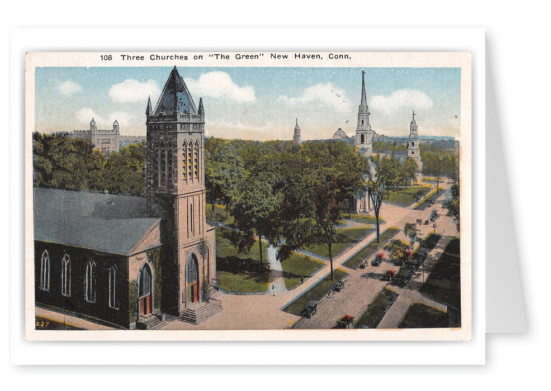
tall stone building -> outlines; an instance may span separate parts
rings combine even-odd
[[[415,119],[415,114],[413,110],[412,116],[412,120],[410,123],[410,130],[409,139],[407,145],[407,157],[411,158],[416,161],[419,168],[416,175],[416,180],[421,180],[422,163],[420,155],[419,146],[419,141],[417,129],[417,125]]]
[[[204,153],[203,148],[205,113],[201,99],[197,109],[182,78],[175,67],[171,72],[155,110],[148,100],[146,114],[147,134],[145,164],[146,198],[92,192],[34,188],[35,298],[37,306],[73,315],[118,328],[131,329],[153,329],[162,327],[168,314],[179,316],[182,320],[197,324],[222,310],[221,303],[214,298],[216,274],[215,231],[205,220]],[[90,124],[95,133],[95,121]]]
[[[370,114],[366,99],[365,80],[365,71],[362,71],[362,85],[361,100],[358,113],[358,120],[355,138],[355,145],[361,154],[367,157],[371,156],[373,153],[373,132],[369,120]]]
[[[117,120],[114,121],[112,129],[104,130],[98,129],[94,118],[92,118],[89,130],[74,130],[72,136],[72,137],[87,140],[104,154],[108,154],[112,152],[119,152],[119,139],[120,135],[119,128],[119,124]]]
[[[298,117],[296,120],[296,125],[294,129],[293,143],[297,145],[301,143],[301,138],[300,129],[298,123]]]
[[[205,209],[204,141],[205,112],[201,98],[197,108],[178,70],[174,66],[154,110],[149,99],[146,110],[147,124],[146,161],[146,203],[150,215],[162,217],[161,240],[163,244],[161,256],[164,262],[162,275],[163,285],[175,287],[163,293],[162,311],[182,316],[190,308],[190,304],[203,302],[207,297],[210,280],[215,279],[215,230],[206,222]]]

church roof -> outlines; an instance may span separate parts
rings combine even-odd
[[[349,140],[351,139],[340,127],[334,134],[332,138],[334,140],[341,140],[339,139]]]
[[[145,198],[139,197],[54,189],[34,188],[34,239],[38,241],[57,243],[69,246],[84,248],[112,254],[131,255],[132,251],[141,240],[150,232],[155,229],[159,229],[160,218],[152,218],[147,215]],[[160,243],[155,243],[150,247],[159,247]]]
[[[190,93],[183,79],[178,72],[177,68],[175,66],[170,74],[157,104],[154,114],[157,115],[163,112],[171,113],[175,111],[193,114],[197,114],[197,110]]]

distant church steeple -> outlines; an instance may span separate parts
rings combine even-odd
[[[407,154],[408,158],[411,158],[416,161],[416,162],[419,167],[417,174],[417,180],[420,180],[422,167],[422,163],[420,155],[418,135],[418,130],[415,118],[416,113],[412,110],[412,119],[410,123],[410,131],[408,143],[407,148]]]
[[[293,143],[297,145],[301,143],[301,138],[300,129],[298,123],[298,117],[296,120],[296,125],[294,129]]]
[[[372,143],[373,135],[369,119],[370,114],[369,109],[367,104],[365,84],[365,71],[362,71],[362,86],[361,101],[359,107],[358,116],[358,120],[355,139],[355,145],[360,149],[360,153],[366,156],[370,156],[373,152]]]

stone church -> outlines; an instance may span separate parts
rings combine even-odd
[[[145,164],[145,198],[85,192],[34,188],[35,295],[36,305],[120,328],[154,329],[161,327],[168,315],[197,324],[222,310],[219,300],[215,299],[216,264],[215,229],[205,220],[204,140],[205,112],[201,98],[197,108],[183,79],[175,66],[170,74],[155,109],[148,100],[146,111],[147,134]]]

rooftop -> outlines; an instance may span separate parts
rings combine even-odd
[[[161,219],[148,217],[146,210],[146,200],[142,197],[129,196],[43,188],[34,188],[34,240],[49,242],[90,249],[107,253],[130,255],[134,247],[143,239],[145,235],[159,225]],[[155,247],[162,244],[158,243]]]

